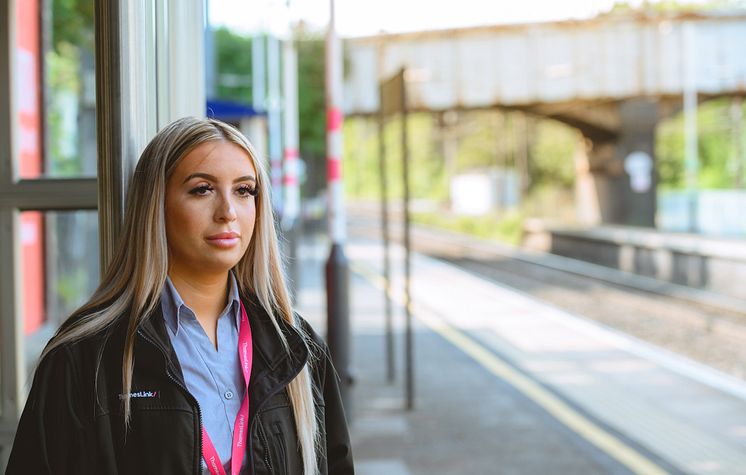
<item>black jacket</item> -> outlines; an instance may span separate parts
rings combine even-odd
[[[201,460],[200,413],[198,403],[186,388],[179,363],[167,333],[159,304],[153,314],[142,321],[135,343],[132,393],[140,393],[131,398],[131,422],[129,431],[124,431],[121,395],[122,356],[126,331],[126,319],[122,319],[104,334],[56,349],[40,362],[18,427],[6,474],[199,474]],[[316,406],[322,441],[319,453],[319,468],[322,475],[345,475],[354,473],[348,432],[337,384],[337,377],[323,343],[303,320],[304,329],[315,338],[317,348],[309,349],[299,333],[282,319],[277,319],[288,343],[290,351],[285,350],[267,313],[250,297],[244,300],[251,324],[254,356],[249,389],[249,430],[247,434],[248,459],[252,475],[301,475],[303,470],[293,413],[286,390],[287,385],[307,363],[311,364]]]

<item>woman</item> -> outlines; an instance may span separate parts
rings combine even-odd
[[[284,280],[273,221],[266,173],[248,141],[234,128],[218,121],[187,118],[174,122],[158,133],[142,154],[130,185],[124,226],[118,250],[94,295],[62,325],[42,354],[14,442],[7,473],[244,474],[353,474],[352,455],[335,373],[324,346],[305,321],[293,313]]]

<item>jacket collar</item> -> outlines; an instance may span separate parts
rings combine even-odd
[[[253,345],[270,370],[275,370],[284,363],[288,356],[288,348],[290,355],[290,359],[294,360],[302,366],[309,355],[305,342],[299,331],[282,318],[274,318],[287,343],[287,349],[283,344],[271,317],[260,303],[256,297],[251,294],[242,299],[244,304],[251,324]]]
[[[303,336],[300,332],[283,319],[277,317],[276,321],[287,343],[287,350],[284,345],[270,316],[253,294],[241,296],[249,318],[252,333],[253,363],[249,389],[252,400],[251,408],[258,408],[255,402],[259,402],[286,385],[300,372],[308,360],[309,351]],[[183,381],[183,375],[174,349],[170,341],[159,301],[152,313],[141,322],[139,330],[145,338],[157,346],[166,357],[166,364],[174,369],[177,376]]]

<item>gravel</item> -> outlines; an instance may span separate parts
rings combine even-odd
[[[746,315],[725,312],[673,298],[636,290],[506,257],[497,252],[493,255],[474,257],[472,252],[462,249],[458,244],[447,244],[434,230],[413,226],[412,241],[414,250],[451,263],[481,277],[522,291],[570,312],[598,322],[658,346],[718,369],[746,381]],[[380,236],[377,219],[368,217],[357,219],[353,214],[349,228],[351,234],[376,238]]]

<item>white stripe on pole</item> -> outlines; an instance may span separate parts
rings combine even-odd
[[[326,41],[326,84],[327,106],[327,173],[329,200],[329,218],[330,236],[333,243],[338,244],[343,244],[346,238],[344,207],[344,193],[342,175],[342,131],[343,115],[341,107],[342,103],[342,53],[341,42],[335,31],[335,11],[334,0],[330,0],[330,18]]]
[[[282,189],[282,128],[280,88],[281,84],[279,39],[271,35],[267,38],[268,46],[267,53],[268,71],[268,117],[269,139],[270,171],[271,177],[273,209],[278,217],[282,217],[283,205],[282,200],[283,196]]]
[[[265,53],[265,34],[262,32],[252,36],[252,106],[256,112],[266,112],[266,77],[265,64],[266,60]]]
[[[285,195],[282,222],[283,229],[290,229],[299,215],[300,205],[300,187],[298,173],[299,147],[298,126],[298,93],[297,70],[297,54],[293,38],[289,38],[283,43],[284,127],[285,146],[283,170],[284,171],[283,184]]]

